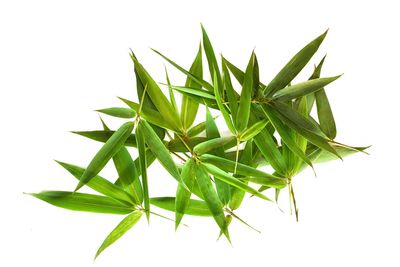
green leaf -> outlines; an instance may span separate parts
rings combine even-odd
[[[203,195],[206,203],[216,222],[221,230],[230,242],[230,239],[228,229],[223,210],[223,205],[220,200],[214,188],[208,175],[204,169],[201,165],[196,165],[196,180]]]
[[[236,91],[235,91],[233,87],[228,69],[225,62],[223,61],[222,61],[223,81],[224,86],[227,98],[229,103],[229,107],[230,111],[233,121],[236,121],[237,112],[238,108],[238,95]]]
[[[215,149],[225,145],[237,139],[234,138],[236,137],[230,136],[232,137],[221,137],[212,139],[199,144],[194,147],[193,151],[198,155],[204,154]]]
[[[253,51],[248,64],[245,73],[244,81],[240,97],[239,107],[237,113],[235,124],[236,128],[239,133],[243,132],[247,126],[250,115],[251,101],[254,85],[254,80],[253,82],[254,74],[255,55]]]
[[[288,85],[297,75],[304,67],[309,61],[318,49],[320,45],[323,41],[327,33],[327,31],[312,41],[308,44],[295,55],[283,68],[274,78],[267,86],[264,90],[268,97],[273,96],[278,90],[282,89]]]
[[[244,81],[244,77],[245,73],[241,70],[226,59],[227,58],[222,57],[222,61],[224,65],[225,64],[233,75],[240,84],[241,85],[243,85]],[[258,87],[264,88],[265,87],[266,87],[263,83],[259,82]],[[256,57],[255,65],[255,69],[258,69],[258,65]],[[255,81],[257,80],[257,76],[255,76],[254,79]],[[258,73],[256,72],[255,72],[255,75]],[[253,84],[256,85],[257,85],[257,83]],[[255,95],[257,95],[256,93]]]
[[[206,134],[207,138],[219,138],[220,134],[217,126],[211,115],[210,111],[209,110],[207,106],[206,108]],[[224,206],[228,204],[230,200],[230,186],[227,184],[217,179],[218,180],[214,180],[219,198]],[[224,150],[223,146],[219,146],[214,149],[210,152],[220,156],[224,156]]]
[[[371,146],[363,147],[348,147],[335,144],[331,144],[337,152],[342,158],[353,154],[359,152],[364,152],[365,154],[364,150],[365,150]],[[317,163],[322,163],[337,159],[337,157],[331,153],[328,152],[324,150],[323,149],[315,159],[314,162]]]
[[[191,150],[197,145],[203,142],[209,140],[205,137],[192,137],[188,139],[186,139],[184,140],[186,144],[186,145],[183,143],[181,139],[174,139],[170,141],[169,141],[167,146],[169,151],[178,152],[189,152],[189,151],[186,146],[187,144]]]
[[[189,200],[185,209],[185,215],[200,216],[212,216],[212,214],[207,205],[206,202],[199,200],[189,199]],[[158,197],[154,198],[150,198],[150,203],[153,205],[166,210],[170,211],[175,212],[175,197]]]
[[[209,91],[213,91],[214,90],[213,86],[209,83],[205,81],[200,77],[198,77],[194,74],[186,70],[170,59],[162,54],[158,51],[154,49],[152,49],[153,51],[159,55],[176,68],[180,71],[186,75],[192,80],[198,84],[205,88]]]
[[[122,118],[134,118],[136,114],[137,113],[133,110],[129,108],[113,107],[111,108],[109,108],[97,110],[95,111],[102,113],[112,116]]]
[[[216,90],[220,90],[219,93],[222,93],[222,81],[221,77],[220,72],[216,58],[213,47],[207,34],[205,29],[204,29],[203,25],[201,25],[202,35],[203,45],[207,60],[209,68],[210,74],[211,75],[214,86],[218,85],[219,86],[214,89]]]
[[[211,92],[196,88],[192,88],[185,86],[171,86],[172,89],[180,92],[184,94],[182,95],[185,96],[190,95],[195,97],[199,97],[203,99],[208,99],[215,100],[215,98],[213,94]]]
[[[98,175],[94,176],[86,185],[101,194],[105,195],[114,199],[122,201],[125,203],[130,204],[134,203],[134,199],[126,192],[120,187],[112,183],[106,179]],[[59,164],[69,172],[76,178],[79,180],[85,170],[84,168],[74,165],[59,161],[55,161]]]
[[[142,133],[149,148],[163,166],[177,181],[181,180],[178,168],[177,167],[169,152],[162,141],[159,138],[149,124],[145,121],[141,120],[138,125],[138,127]]]
[[[195,181],[195,174],[194,163],[192,159],[189,159],[184,165],[182,169],[181,176],[183,181],[189,190],[180,184],[178,186],[176,194],[175,211],[176,211],[175,218],[175,229],[177,229],[182,219],[189,202],[191,195],[191,190],[194,185]]]
[[[255,177],[259,178],[263,180],[265,184],[269,183],[269,186],[277,188],[282,188],[286,186],[286,179],[269,174],[247,165],[238,162],[236,170],[236,174],[246,177]],[[221,169],[226,172],[233,172],[235,168],[235,162],[230,160],[213,155],[208,154],[204,154],[199,158],[201,162],[211,164]]]
[[[216,178],[221,180],[228,184],[254,195],[266,200],[271,200],[256,190],[252,188],[238,179],[230,175],[224,171],[217,167],[211,164],[207,163],[201,163],[202,166],[211,174]]]
[[[184,95],[182,96],[181,113],[181,119],[183,126],[185,130],[189,129],[193,123],[196,117],[198,109],[198,103],[194,101],[190,98]],[[203,75],[202,58],[202,54],[201,43],[199,49],[195,58],[189,70],[189,72],[202,79]],[[193,80],[188,76],[184,87],[192,87],[197,89],[201,89],[202,85]]]
[[[316,102],[318,118],[322,131],[332,140],[336,137],[336,126],[333,114],[331,109],[330,104],[325,91],[323,88],[315,93]]]
[[[130,135],[134,127],[134,122],[127,122],[120,127],[107,141],[97,153],[89,164],[87,168],[83,174],[75,191],[79,189],[89,181],[101,171],[107,163],[120,149],[124,144],[127,139]]]
[[[275,99],[283,102],[297,98],[301,97],[314,92],[318,92],[320,90],[325,86],[339,78],[341,75],[337,76],[324,78],[321,78],[310,80],[304,82],[289,86],[283,89],[278,91],[274,96],[273,99]]]
[[[228,111],[224,105],[219,91],[221,91],[220,90],[217,83],[215,86],[214,94],[215,92],[215,97],[217,104],[218,108],[222,114],[226,124],[230,131],[235,134],[236,132],[236,130],[234,126]],[[214,73],[215,79],[217,79],[216,76],[218,74]]]
[[[175,112],[179,114],[179,110],[178,110],[174,94],[172,88],[172,87],[168,74],[166,67],[165,66],[166,78],[167,82],[169,91],[170,99],[170,100],[172,104],[173,109],[174,107]]]
[[[123,219],[117,226],[106,238],[98,250],[95,256],[96,259],[105,249],[111,245],[121,237],[137,223],[141,217],[143,213],[140,211],[134,211]]]
[[[300,148],[296,142],[296,141],[290,133],[290,128],[283,124],[276,114],[276,111],[271,108],[270,106],[264,104],[263,109],[265,113],[265,114],[281,137],[286,146],[297,156],[299,157],[305,162],[312,168],[313,168],[313,166],[311,162],[307,157],[301,147]],[[286,174],[290,176],[292,176],[293,175],[292,170],[288,170]]]
[[[175,128],[181,130],[182,126],[181,122],[177,113],[174,109],[172,105],[165,96],[157,84],[144,68],[137,60],[136,58],[132,57],[136,69],[139,77],[141,81],[147,88],[146,92],[165,121],[167,121],[170,125],[174,125]]]
[[[67,209],[71,210],[89,212],[101,213],[118,214],[127,214],[133,211],[134,207],[125,205],[119,201],[108,197],[96,195],[80,193],[76,192],[56,191],[44,191],[42,192],[29,194],[50,204],[58,207]]]
[[[177,126],[174,124],[170,124],[168,121],[164,120],[163,116],[156,110],[148,107],[146,105],[144,101],[141,111],[140,116],[149,122],[153,124],[163,128],[172,130],[179,133],[179,129],[175,127]],[[134,102],[120,97],[118,98],[121,100],[131,108],[137,112],[139,111],[140,104]],[[164,134],[164,132],[161,133],[158,129],[154,129],[157,133],[157,135],[161,138],[163,138]]]
[[[86,137],[93,140],[105,143],[106,142],[111,138],[115,132],[116,131],[109,131],[111,130],[106,131],[102,130],[99,130],[95,131],[73,131],[72,133]],[[124,144],[125,146],[136,147],[136,138],[134,134],[131,134],[126,140]]]
[[[145,138],[146,134],[142,130],[140,126],[142,121],[140,121],[138,126],[136,129],[136,136],[138,148],[139,158],[140,169],[142,181],[143,196],[144,206],[145,211],[147,220],[149,221],[150,215],[150,210],[149,191],[148,184],[146,154]]]
[[[206,122],[202,122],[198,124],[190,128],[191,129],[187,132],[187,136],[190,137],[194,137],[198,135],[204,131],[205,131],[206,126]]]
[[[245,130],[240,136],[240,141],[247,141],[251,139],[260,133],[266,126],[269,122],[269,121],[265,119],[257,122]]]
[[[143,199],[142,187],[139,180],[139,176],[134,162],[132,159],[130,154],[127,149],[123,146],[118,153],[116,153],[112,159],[113,159],[114,164],[119,176],[119,180],[120,184],[133,198],[135,203],[138,204],[142,203]],[[104,130],[110,130],[106,124],[101,117],[100,117]]]

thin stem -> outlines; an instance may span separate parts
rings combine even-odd
[[[177,135],[178,137],[188,150],[192,155],[193,153],[191,149],[188,145],[180,135]]]
[[[175,152],[171,151],[169,151],[184,162],[186,162],[186,159],[185,159]]]
[[[150,213],[156,216],[160,217],[169,221],[175,222],[176,221],[172,219],[157,213],[150,211]],[[182,223],[180,224],[186,227],[188,227],[188,225]]]
[[[260,231],[249,224],[235,214],[232,210],[226,209],[226,212],[230,214],[233,217],[238,220],[242,223],[244,224],[253,230],[259,233],[261,233],[261,231]]]
[[[234,173],[232,174],[236,174],[237,168],[239,157],[239,151],[240,139],[237,135],[236,139],[237,143],[236,141],[236,151],[235,162]]]

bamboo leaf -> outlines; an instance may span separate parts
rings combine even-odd
[[[194,74],[186,70],[170,59],[158,51],[154,49],[152,49],[153,51],[159,55],[176,68],[180,71],[186,75],[192,80],[203,87],[212,92],[214,90],[213,86],[209,83],[205,81],[200,77],[198,77]]]
[[[143,195],[138,173],[135,164],[132,159],[127,149],[123,146],[118,153],[114,155],[113,160],[114,164],[119,176],[119,180],[120,184],[134,199],[134,203],[138,204],[142,203],[143,199]],[[104,130],[110,130],[106,124],[101,117],[100,117]]]
[[[308,44],[295,55],[283,68],[274,78],[267,86],[264,90],[268,97],[273,96],[278,90],[282,89],[288,85],[297,75],[301,71],[318,49],[320,45],[323,41],[327,33],[327,31],[312,41]]]
[[[94,131],[72,131],[72,133],[86,137],[93,140],[105,143],[111,138],[115,132],[116,131],[104,130],[98,130]],[[125,146],[136,147],[136,138],[134,134],[131,134],[126,140],[124,144]]]
[[[208,175],[204,169],[201,165],[196,165],[196,180],[203,195],[206,203],[216,222],[221,230],[230,242],[230,238],[227,225],[224,214],[223,209],[223,205],[220,200],[215,190],[212,185],[211,181]]]
[[[237,112],[238,108],[238,95],[234,89],[231,80],[229,72],[227,67],[224,61],[222,61],[223,81],[224,86],[229,104],[229,109],[230,107],[231,114],[233,121],[236,121]]]
[[[94,176],[86,185],[101,194],[105,195],[114,199],[122,201],[127,204],[131,204],[134,203],[134,199],[126,192],[120,187],[112,183],[106,179],[98,175]],[[55,161],[59,164],[75,177],[79,180],[85,170],[84,168],[74,165],[59,161]]]
[[[315,96],[317,109],[318,119],[320,123],[320,126],[323,132],[332,140],[336,137],[336,126],[333,114],[330,105],[328,98],[324,89],[323,87],[322,89],[316,92],[315,91]]]
[[[205,201],[190,199],[189,200],[184,212],[185,215],[200,216],[212,216],[212,214],[209,209]],[[175,212],[175,197],[158,197],[154,198],[150,198],[150,203],[153,205],[166,210],[170,211]]]
[[[218,86],[218,84],[216,84],[215,87],[216,87],[214,91],[217,104],[218,108],[222,114],[226,124],[230,131],[235,134],[236,132],[236,130],[234,126],[228,111],[224,105],[221,98],[220,92],[219,92],[220,90]],[[214,73],[215,79],[217,79],[216,76],[218,74]]]
[[[208,163],[201,163],[202,166],[211,174],[216,178],[221,180],[228,184],[254,195],[266,200],[271,200],[265,196],[249,186],[238,179],[230,175],[224,171],[213,165]]]
[[[205,131],[206,126],[206,122],[202,122],[190,128],[188,132],[187,131],[187,136],[190,137],[194,137]]]
[[[93,212],[98,213],[121,214],[127,214],[133,211],[134,206],[128,206],[123,204],[119,201],[108,197],[96,195],[80,193],[76,192],[56,191],[44,191],[42,192],[29,194],[52,205],[62,208],[76,211]]]
[[[359,152],[363,152],[367,149],[371,146],[363,147],[347,147],[334,144],[331,144],[337,152],[342,158]],[[331,153],[328,152],[324,150],[323,149],[315,159],[314,162],[317,163],[322,163],[337,159],[337,157]]]
[[[144,68],[137,60],[136,58],[132,57],[132,59],[135,65],[135,68],[141,81],[147,88],[146,92],[165,121],[167,121],[170,125],[174,125],[176,129],[182,130],[182,125],[179,116],[167,98],[166,98],[157,84]]]
[[[216,138],[203,142],[199,144],[194,147],[193,151],[198,155],[204,154],[215,149],[225,145],[237,139],[234,138],[236,137],[230,136],[232,137],[222,137]]]
[[[238,162],[236,170],[236,174],[246,177],[256,177],[262,179],[265,184],[269,184],[269,186],[277,188],[281,188],[285,187],[287,183],[286,179],[269,174],[247,165]],[[213,155],[205,154],[199,157],[201,162],[211,164],[221,169],[226,172],[230,172],[233,173],[235,166],[235,162],[230,160],[226,159]]]
[[[215,98],[213,94],[211,92],[196,88],[193,88],[185,86],[171,86],[172,89],[177,91],[183,93],[183,96],[192,95],[190,96],[199,97],[205,99],[215,100]]]
[[[195,180],[195,174],[194,163],[192,159],[189,159],[184,165],[182,169],[181,176],[184,183],[188,188],[188,190],[179,183],[176,194],[175,211],[176,211],[175,216],[175,229],[177,229],[182,219],[184,214],[190,200],[192,187],[194,186]]]
[[[140,219],[143,213],[140,211],[134,211],[122,220],[117,226],[106,238],[98,250],[95,256],[95,259],[108,247],[111,245],[121,237],[137,223]]]
[[[101,171],[107,163],[120,149],[124,144],[127,139],[130,135],[134,127],[134,122],[127,122],[120,127],[107,141],[97,153],[89,164],[85,171],[80,179],[79,183],[75,190],[76,191],[79,189],[89,181]]]
[[[267,105],[264,105],[263,108],[265,114],[268,118],[281,137],[286,146],[297,156],[302,160],[308,164],[312,169],[314,167],[313,166],[311,162],[307,157],[304,152],[302,148],[300,148],[296,142],[296,140],[291,136],[290,132],[290,128],[288,127],[284,124],[282,122],[278,117],[273,109]],[[292,170],[288,170],[289,173],[286,173],[290,176],[293,176]]]
[[[162,141],[159,138],[149,124],[145,121],[141,120],[138,125],[138,127],[142,133],[149,148],[163,166],[177,181],[181,181],[179,171],[169,152]]]
[[[240,100],[235,123],[236,128],[239,133],[243,132],[247,126],[250,115],[251,101],[254,85],[254,74],[255,56],[254,51],[251,56],[245,72],[244,81],[240,97]]]
[[[108,108],[104,109],[96,110],[98,112],[112,116],[120,118],[134,118],[136,114],[137,113],[133,110],[129,108],[113,107],[112,108]]]
[[[142,181],[143,196],[144,206],[145,211],[147,220],[149,223],[150,214],[150,210],[149,191],[148,184],[146,154],[145,138],[146,134],[143,132],[141,126],[140,128],[141,122],[140,120],[138,127],[136,129],[136,138],[138,147],[139,159],[140,169]]]
[[[189,129],[193,123],[196,117],[198,109],[198,103],[194,101],[190,98],[184,95],[182,96],[181,113],[181,119],[183,126],[185,130]],[[199,49],[195,58],[189,70],[189,72],[202,79],[203,75],[202,56],[202,51],[200,43]],[[201,89],[202,85],[193,80],[188,76],[184,87],[192,87],[197,89]]]
[[[172,88],[172,87],[168,74],[166,67],[165,66],[166,78],[167,82],[169,91],[170,101],[172,104],[172,106],[175,111],[175,112],[179,114],[179,110],[178,110],[174,94]]]
[[[257,122],[245,130],[240,136],[240,141],[247,141],[251,139],[261,132],[266,126],[269,122],[269,121],[265,119]]]
[[[304,82],[289,86],[283,89],[278,91],[274,96],[273,99],[275,99],[283,102],[297,98],[307,95],[311,93],[317,92],[323,88],[325,86],[339,78],[341,75],[337,76],[324,78],[321,78],[310,80]]]

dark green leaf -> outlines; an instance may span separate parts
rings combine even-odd
[[[194,185],[195,181],[195,171],[194,166],[195,164],[193,160],[189,159],[184,165],[182,169],[181,176],[184,183],[188,188],[188,190],[180,184],[178,184],[176,195],[175,209],[176,213],[175,220],[175,229],[177,229],[181,221],[190,200],[191,195],[191,191]]]
[[[301,71],[318,49],[320,45],[324,39],[327,33],[327,31],[312,41],[308,44],[295,55],[283,68],[274,78],[267,86],[264,90],[269,98],[270,97],[273,96],[278,90],[282,89],[288,85],[297,75]]]

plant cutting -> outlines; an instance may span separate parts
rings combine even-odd
[[[310,61],[327,35],[327,31],[314,39],[293,56],[285,66],[267,83],[260,81],[258,60],[256,54],[252,52],[245,68],[240,68],[224,57],[217,58],[206,30],[202,27],[202,41],[190,68],[183,67],[158,51],[154,50],[163,59],[186,76],[186,82],[180,85],[172,84],[167,72],[165,82],[157,83],[131,50],[130,56],[133,62],[138,102],[120,97],[125,107],[114,107],[97,110],[101,114],[124,119],[119,128],[112,131],[101,118],[102,128],[94,131],[76,131],[72,133],[103,143],[101,147],[85,167],[58,161],[78,182],[74,191],[45,191],[31,195],[58,207],[78,211],[115,214],[125,216],[105,239],[96,253],[96,257],[117,240],[141,219],[156,216],[169,217],[168,213],[174,214],[175,230],[179,227],[185,216],[204,216],[214,220],[220,232],[230,242],[229,225],[233,219],[250,226],[236,214],[243,200],[251,201],[251,196],[261,199],[272,208],[276,208],[272,202],[277,202],[281,191],[287,192],[290,200],[290,209],[298,220],[298,211],[293,185],[293,178],[308,167],[314,169],[314,164],[335,160],[357,152],[365,153],[366,147],[353,147],[336,141],[336,125],[325,88],[341,76],[320,77],[325,57],[320,60],[306,81],[293,83],[294,79]],[[154,179],[149,167],[154,164],[161,164],[176,184],[176,191],[167,196],[152,196],[148,181]],[[117,181],[103,177],[100,173],[111,160],[118,174]],[[82,187],[89,187],[98,193],[94,194],[80,192]],[[126,147],[135,147],[138,157],[134,159]],[[215,116],[219,116],[225,125],[217,125]],[[154,212],[153,207],[164,210],[166,215]],[[204,77],[207,70],[211,78],[208,82]],[[203,56],[208,65],[203,66]],[[169,94],[164,94],[162,88],[166,89]]]

